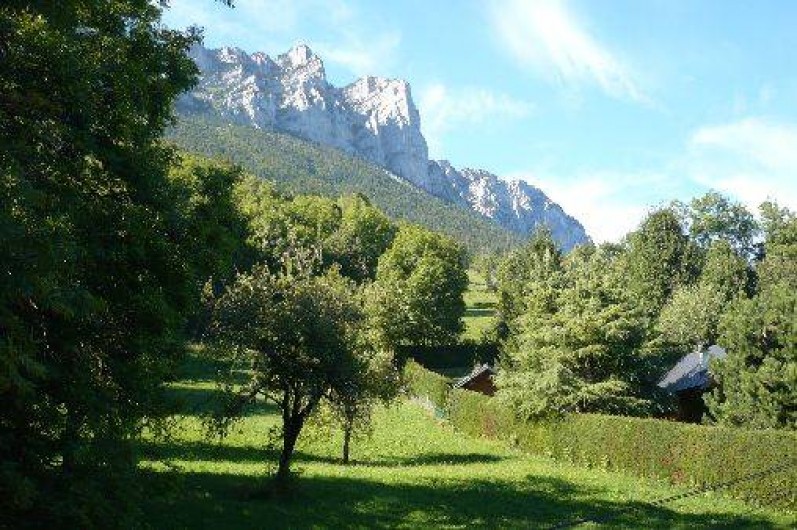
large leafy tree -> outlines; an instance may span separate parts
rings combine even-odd
[[[529,296],[539,297],[552,292],[560,278],[562,270],[562,254],[547,229],[537,230],[527,243],[504,258],[498,267],[498,315],[506,332],[515,319],[526,311]]]
[[[379,259],[376,281],[370,287],[368,299],[368,310],[372,325],[377,330],[382,342],[390,347],[401,345],[437,345],[455,343],[463,327],[462,320],[465,309],[463,294],[467,286],[466,259],[464,248],[451,238],[427,230],[415,225],[402,225],[390,248]]]
[[[341,219],[336,231],[324,241],[324,249],[325,261],[339,264],[343,274],[360,282],[374,280],[379,257],[389,248],[397,231],[396,226],[380,211],[372,206],[363,195],[352,195],[339,199],[338,204],[341,210]]]
[[[656,315],[661,309],[679,285],[688,284],[695,280],[699,273],[700,255],[684,233],[683,227],[677,215],[669,208],[650,213],[638,229],[627,236],[627,249],[624,255],[625,273],[627,277],[627,288],[651,315]]]
[[[283,488],[290,475],[290,466],[296,442],[307,420],[325,396],[335,402],[356,402],[362,395],[358,374],[366,368],[364,358],[357,355],[358,335],[364,315],[349,282],[333,269],[320,277],[313,274],[312,258],[300,252],[298,256],[286,259],[284,269],[272,274],[265,265],[255,266],[251,273],[241,274],[215,303],[212,331],[234,356],[232,367],[237,368],[243,366],[251,371],[251,379],[241,388],[236,387],[234,378],[225,383],[227,400],[217,419],[219,427],[226,428],[231,420],[238,416],[247,404],[262,396],[279,407],[282,419],[282,446],[277,473],[278,484]]]
[[[712,191],[700,197],[694,198],[688,205],[677,202],[673,203],[674,208],[680,215],[690,237],[699,246],[706,249],[715,241],[725,241],[741,256],[748,257],[754,249],[755,238],[758,234],[759,228],[754,216],[741,203],[735,202],[718,192]]]
[[[0,397],[4,404],[0,413],[0,511],[10,514],[69,513],[75,526],[120,524],[125,518],[119,509],[101,510],[107,503],[126,499],[128,490],[119,482],[132,462],[128,441],[145,417],[156,413],[161,380],[169,358],[177,351],[184,320],[182,309],[190,304],[195,284],[180,243],[186,231],[175,209],[175,192],[167,177],[171,153],[159,140],[169,121],[173,99],[194,82],[195,67],[184,53],[197,36],[163,29],[158,5],[146,0],[27,2],[10,0],[0,6],[0,256]],[[81,491],[80,502],[45,500],[44,490]],[[98,482],[113,480],[118,484],[99,488]],[[99,514],[115,514],[99,523]]]

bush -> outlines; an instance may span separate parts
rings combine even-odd
[[[413,360],[409,360],[404,369],[404,379],[409,395],[417,398],[426,399],[432,403],[437,410],[445,410],[450,389],[448,378],[428,370]]]
[[[397,355],[404,359],[413,359],[424,367],[432,369],[440,369],[470,367],[478,363],[494,363],[498,353],[498,346],[494,343],[479,344],[475,343],[463,343],[435,346],[397,346]]]
[[[471,435],[503,439],[530,453],[539,454],[581,465],[628,472],[647,477],[664,478],[675,484],[697,487],[721,484],[781,465],[787,466],[774,473],[729,485],[725,490],[733,496],[749,502],[794,510],[797,506],[797,451],[797,434],[785,431],[767,430],[756,431],[678,423],[661,420],[589,414],[570,415],[558,421],[532,423],[517,420],[511,410],[496,399],[464,390],[452,391],[446,401],[451,423],[460,430]]]

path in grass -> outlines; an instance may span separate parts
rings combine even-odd
[[[626,528],[788,528],[795,520],[783,514],[757,510],[713,494],[655,509],[644,503],[677,492],[671,487],[619,474],[578,468],[514,452],[493,441],[468,438],[435,420],[418,406],[405,402],[377,414],[373,437],[354,444],[354,466],[338,464],[339,436],[317,435],[301,439],[295,467],[300,473],[294,496],[289,500],[264,498],[266,463],[275,456],[263,448],[269,429],[277,423],[275,411],[264,405],[244,419],[221,444],[205,439],[198,416],[180,416],[171,441],[148,441],[142,444],[144,477],[150,500],[144,509],[149,523],[156,528],[455,528],[474,527],[497,528],[543,528],[584,515],[621,514],[608,526]],[[175,392],[197,411],[214,392],[213,382],[198,377],[175,384]]]

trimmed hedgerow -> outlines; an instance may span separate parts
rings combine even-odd
[[[486,343],[482,344],[472,343],[455,344],[431,346],[397,346],[397,354],[401,358],[414,360],[426,368],[439,369],[470,367],[478,363],[494,363],[499,349],[495,343]]]
[[[413,360],[408,360],[404,368],[404,380],[409,394],[414,397],[428,400],[439,410],[445,410],[450,389],[448,378],[426,369]]]
[[[781,465],[787,466],[775,473],[729,485],[723,489],[735,497],[760,505],[769,505],[792,510],[797,509],[797,432],[766,430],[756,431],[679,423],[661,420],[589,414],[570,415],[560,420],[534,423],[517,420],[509,408],[497,400],[474,392],[456,390],[451,392],[447,400],[449,419],[454,426],[467,434],[503,439],[523,450],[586,466],[629,472],[642,476],[668,479],[672,483],[698,487],[722,484]]]

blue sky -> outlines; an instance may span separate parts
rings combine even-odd
[[[368,74],[409,80],[432,158],[446,158],[458,167],[483,168],[506,178],[522,178],[536,185],[584,224],[595,241],[617,240],[636,226],[650,208],[674,199],[687,200],[714,188],[753,208],[768,197],[797,210],[797,2],[755,0],[614,0],[610,1],[498,0],[492,1],[458,0],[237,0],[233,10],[211,0],[173,0],[163,19],[167,25],[181,28],[193,23],[205,27],[205,44],[210,47],[229,45],[276,55],[299,43],[306,43],[324,60],[329,80],[340,87]]]

